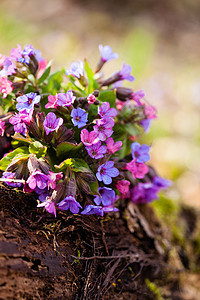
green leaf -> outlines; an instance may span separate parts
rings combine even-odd
[[[24,137],[24,136],[20,134],[15,132],[14,136],[12,136],[13,139],[22,143],[29,144],[33,142],[30,138]],[[12,144],[13,146],[14,142],[12,142]]]
[[[138,135],[140,131],[139,131],[138,127],[135,124],[129,123],[121,125],[119,125],[117,124],[115,129],[116,131],[120,131],[122,133],[126,133],[131,136],[133,136]]]
[[[62,172],[66,170],[68,168],[73,167],[73,159],[69,158],[70,159],[67,159],[62,162],[58,165],[56,165],[54,166],[57,173],[58,172]]]
[[[11,163],[14,158],[18,157],[22,158],[22,159],[27,157],[28,154],[29,156],[29,152],[27,147],[20,147],[16,149],[9,153],[4,157],[0,160],[0,169],[5,171],[10,163]]]
[[[71,143],[67,142],[63,142],[57,146],[56,153],[57,157],[63,159],[63,158],[67,158],[72,157],[70,158],[78,157],[80,154],[81,148],[82,150],[83,145],[82,143],[76,144]]]
[[[98,82],[97,84],[96,80],[94,80],[94,73],[92,69],[90,68],[89,64],[85,59],[85,66],[84,64],[85,71],[87,75],[88,81],[88,93],[92,93],[98,86]]]
[[[73,159],[73,165],[72,170],[75,172],[90,173],[91,173],[91,170],[90,170],[88,165],[84,160],[80,159],[76,158],[78,159]]]
[[[45,155],[47,151],[47,147],[43,146],[39,141],[37,141],[33,142],[32,144],[30,144],[29,148],[29,152],[32,153],[37,154],[35,155],[39,158],[45,156]]]
[[[103,102],[108,102],[110,103],[110,107],[115,107],[116,95],[115,91],[109,90],[105,91],[101,91],[99,95],[98,99]]]

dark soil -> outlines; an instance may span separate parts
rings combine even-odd
[[[59,212],[56,219],[46,212],[36,208],[37,203],[34,197],[1,185],[0,190],[1,201],[0,206],[0,299],[119,299],[153,299],[185,299],[181,293],[179,274],[184,268],[170,262],[169,256],[170,240],[164,250],[163,241],[168,239],[168,232],[163,229],[150,206],[144,205],[139,208],[130,203],[121,208],[122,213],[109,215],[104,220],[94,216],[85,216],[73,215],[67,212]],[[146,284],[146,278],[151,282],[155,281],[162,286],[167,286],[161,298],[158,287],[154,290]]]

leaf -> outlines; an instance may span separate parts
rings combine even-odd
[[[70,159],[67,159],[60,163],[59,165],[55,165],[55,168],[56,172],[62,172],[66,170],[68,168],[73,166],[73,159],[69,158]]]
[[[99,95],[98,99],[103,102],[108,102],[110,103],[110,107],[115,107],[116,95],[115,91],[109,90],[105,91],[101,91]]]
[[[15,132],[14,136],[10,136],[15,140],[16,140],[20,142],[22,142],[26,144],[28,144],[32,143],[32,141],[29,137],[29,140],[26,136],[25,138],[24,136],[20,134]]]
[[[126,123],[128,124],[118,125],[118,123],[115,127],[116,132],[118,131],[122,133],[126,133],[131,136],[134,136],[139,134],[139,130],[136,125],[131,123]]]
[[[87,75],[88,81],[88,93],[94,92],[92,91],[97,88],[98,84],[97,83],[95,79],[94,81],[94,73],[92,69],[90,68],[89,64],[85,59],[85,66],[84,64],[85,71]]]
[[[29,152],[32,153],[37,154],[35,155],[39,158],[45,156],[45,155],[47,151],[47,147],[43,146],[39,141],[34,141],[36,142],[31,143],[29,147]]]
[[[56,150],[56,154],[58,158],[62,158],[72,157],[70,158],[78,157],[80,154],[80,150],[82,149],[83,145],[82,143],[76,144],[71,143],[67,142],[63,142],[58,145]]]
[[[0,160],[0,169],[5,171],[10,163],[11,163],[14,158],[19,157],[22,159],[27,157],[27,153],[29,156],[29,152],[27,147],[20,147],[16,149],[9,153]]]
[[[49,75],[50,74],[52,61],[50,61],[47,66],[47,67],[42,75],[38,80],[37,82],[39,85],[43,82],[45,81],[45,80]]]

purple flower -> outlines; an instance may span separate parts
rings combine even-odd
[[[131,144],[132,155],[133,159],[135,159],[137,163],[144,163],[148,161],[150,159],[149,150],[150,149],[149,146],[145,145],[146,144],[140,145],[139,143],[135,142]]]
[[[101,142],[99,140],[97,143],[90,146],[87,146],[86,149],[89,155],[93,158],[98,159],[102,158],[107,151],[107,147],[103,145],[104,146],[101,146]]]
[[[114,108],[110,108],[110,106],[109,102],[103,102],[101,106],[99,107],[98,108],[98,113],[102,118],[105,117],[115,117],[117,114],[117,110]]]
[[[55,173],[51,171],[49,171],[48,175],[49,179],[49,183],[48,185],[51,189],[55,189],[56,187],[56,182],[60,180],[61,178],[62,180],[63,174],[62,172],[56,173]]]
[[[78,128],[80,128],[86,125],[88,116],[88,112],[87,114],[85,110],[84,110],[79,107],[76,110],[74,107],[71,113],[72,121],[74,125],[74,126],[78,126]]]
[[[117,141],[115,144],[113,138],[109,137],[108,137],[106,141],[107,149],[107,151],[111,153],[112,154],[120,150],[122,145],[122,141]]]
[[[9,172],[3,172],[2,178],[9,179],[15,179],[15,173]],[[6,181],[5,183],[10,186],[13,187],[20,187],[21,185],[21,183],[16,182],[12,182]]]
[[[119,209],[111,205],[107,206],[104,206],[102,209],[103,213],[106,213],[119,211]]]
[[[111,188],[103,187],[104,188],[99,188],[99,190],[98,190],[101,196],[99,196],[97,195],[94,199],[95,204],[98,205],[102,204],[104,206],[109,206],[113,205],[113,203],[117,201],[119,197],[115,195],[115,193]]]
[[[83,70],[84,68],[83,63],[80,59],[79,62],[74,62],[70,65],[70,69],[67,69],[65,72],[65,73],[67,76],[70,75],[75,76],[77,78],[81,78],[79,77],[83,76]]]
[[[61,202],[57,204],[60,210],[68,210],[68,209],[73,213],[77,214],[79,212],[79,208],[83,208],[82,207],[79,202],[77,202],[73,196],[68,196],[64,198]]]
[[[145,95],[144,91],[142,90],[138,90],[140,91],[132,92],[131,97],[131,99],[135,101],[139,106],[142,104],[140,101]]]
[[[37,205],[37,207],[42,207],[44,206],[47,211],[52,214],[54,214],[55,218],[56,216],[56,212],[55,203],[50,199],[52,198],[48,197],[47,200]]]
[[[13,58],[9,58],[9,57],[5,59],[3,63],[3,68],[0,72],[0,76],[5,77],[3,76],[8,76],[14,74],[16,71],[16,66],[12,59]]]
[[[118,73],[119,77],[120,75],[120,80],[125,80],[125,79],[130,81],[134,81],[135,78],[131,75],[130,74],[132,70],[131,66],[127,64],[127,66],[124,62],[122,68]]]
[[[145,119],[141,121],[138,123],[142,126],[145,133],[148,133],[149,130],[152,122],[153,121],[149,119]]]
[[[141,183],[142,182],[138,183],[131,191],[131,199],[134,203],[139,204],[147,203],[152,201],[153,200],[158,199],[158,194],[157,196],[158,189],[154,188],[154,185],[151,183]]]
[[[34,190],[36,187],[40,189],[44,189],[48,187],[49,181],[50,180],[48,176],[49,175],[47,175],[43,173],[38,170],[35,171],[31,174],[27,180],[27,183],[30,189]]]
[[[119,174],[119,172],[117,168],[113,167],[114,166],[114,162],[112,161],[108,161],[104,164],[103,164],[100,166],[99,167],[96,174],[98,180],[104,182],[104,184],[108,184],[112,183],[112,177],[117,177]]]
[[[103,216],[102,206],[88,205],[87,205],[83,211],[82,210],[81,214],[90,215],[94,214],[98,215]]]
[[[107,117],[101,119],[96,121],[96,125],[94,126],[94,130],[98,135],[99,140],[104,141],[106,140],[106,137],[110,137],[111,136],[113,132],[112,127],[114,126],[114,122],[113,118]]]
[[[101,60],[104,62],[114,59],[118,58],[118,54],[117,53],[113,53],[112,50],[112,48],[110,46],[106,45],[107,46],[99,45],[99,49],[101,56]]]
[[[26,45],[22,51],[21,52],[21,57],[18,58],[17,61],[23,63],[29,64],[30,60],[30,56],[33,55],[34,55],[35,51],[32,45]]]
[[[66,92],[68,93],[58,93],[57,96],[57,105],[60,106],[69,106],[75,102],[73,101],[77,98],[72,94],[74,93],[70,90],[68,91]]]
[[[171,186],[172,182],[171,181],[158,176],[156,176],[153,178],[153,182],[154,186],[158,188],[159,189],[167,188],[167,187]]]
[[[46,134],[47,135],[51,132],[55,131],[63,124],[63,120],[64,119],[60,118],[57,119],[55,114],[51,112],[47,114],[46,118],[43,123]]]
[[[29,93],[25,95],[19,97],[15,100],[19,103],[16,104],[16,108],[19,112],[20,111],[24,109],[28,112],[33,108],[34,108],[34,105],[40,102],[41,96],[31,92],[32,93]]]
[[[81,132],[81,139],[82,143],[86,146],[90,146],[98,142],[100,140],[96,137],[98,136],[96,132],[94,131],[90,132],[89,133],[87,129],[82,129]]]
[[[50,95],[48,97],[48,102],[45,106],[46,109],[51,108],[57,108],[58,106],[57,102],[58,98],[58,94],[54,95],[56,96]]]

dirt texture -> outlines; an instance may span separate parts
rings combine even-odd
[[[109,215],[104,219],[92,216],[73,215],[67,212],[59,212],[56,219],[46,212],[36,207],[37,203],[34,197],[19,191],[0,185],[0,193],[1,199],[0,206],[1,210],[0,215],[0,299],[119,299],[139,299],[184,299],[180,286],[179,275],[184,269],[179,257],[176,261],[180,261],[179,265],[174,263],[168,255],[171,245],[168,239],[170,234],[163,229],[152,208],[147,205],[138,207],[131,203],[125,203],[118,213]],[[146,283],[146,277],[151,282],[156,280],[166,287],[162,298],[150,289]]]

